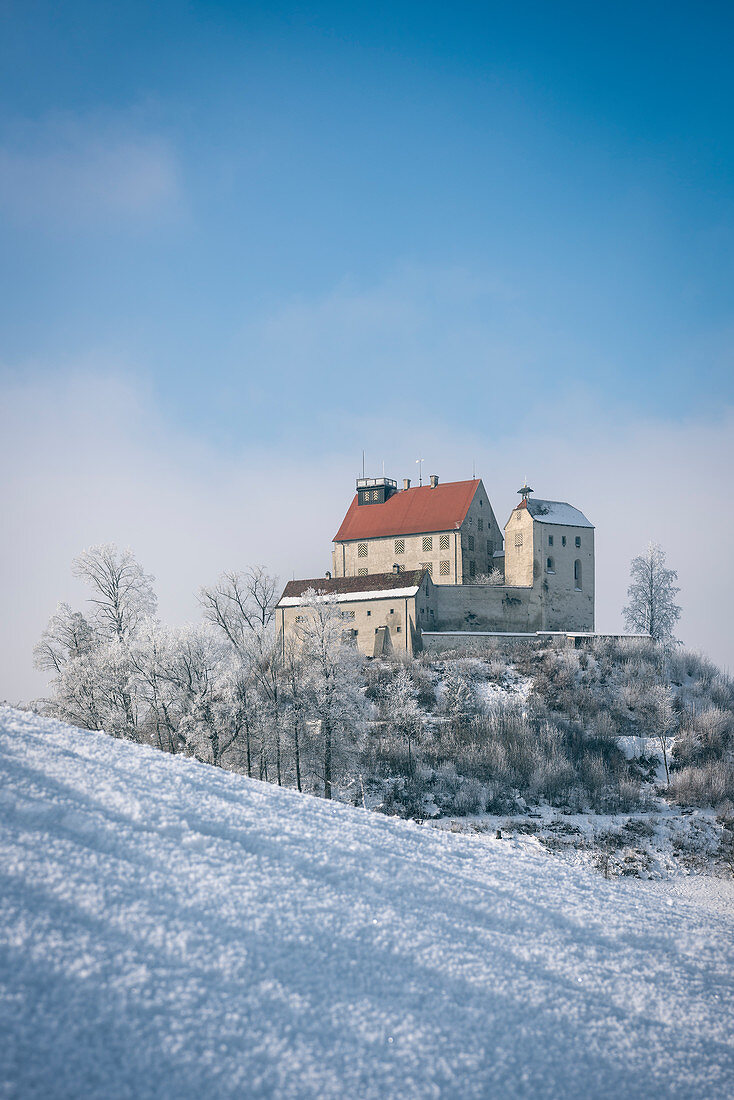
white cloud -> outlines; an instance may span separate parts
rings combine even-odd
[[[27,224],[62,225],[74,228],[112,218],[128,222],[179,209],[182,197],[179,166],[174,151],[164,139],[116,121],[86,123],[65,117],[47,120],[34,126],[24,126],[0,148],[0,210]]]
[[[734,410],[729,410],[715,422],[614,424],[600,411],[586,410],[576,423],[550,411],[545,422],[516,418],[514,433],[497,440],[460,434],[439,421],[409,423],[395,412],[393,419],[340,421],[334,436],[339,445],[310,456],[286,448],[248,447],[231,457],[166,424],[147,393],[131,386],[120,376],[79,373],[43,380],[37,375],[6,386],[0,419],[0,460],[5,471],[0,502],[7,532],[0,546],[0,583],[3,612],[0,622],[0,697],[23,699],[42,691],[43,679],[31,669],[31,648],[59,599],[79,604],[85,595],[70,575],[70,559],[85,546],[106,540],[132,546],[145,567],[156,575],[163,617],[178,622],[198,616],[195,591],[223,570],[262,561],[282,576],[318,576],[329,567],[330,541],[351,496],[359,462],[358,439],[370,440],[369,467],[375,471],[383,455],[390,475],[415,477],[415,459],[423,448],[426,474],[437,471],[445,480],[470,476],[474,458],[502,525],[515,501],[515,491],[526,474],[540,496],[567,500],[582,508],[597,527],[598,629],[619,630],[630,559],[652,538],[660,541],[681,578],[682,637],[732,668],[731,622],[734,618],[734,587],[728,561],[734,522],[726,471],[732,469]]]

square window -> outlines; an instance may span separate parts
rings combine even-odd
[[[405,541],[404,537],[399,539],[395,539],[394,544],[394,553],[397,555],[404,554],[405,550]]]
[[[440,575],[445,576],[450,574],[450,563],[447,559],[440,562],[439,571]]]
[[[422,538],[422,548],[424,552],[428,551],[432,551],[433,547],[433,540],[431,536],[427,536]]]
[[[396,632],[400,633],[402,629],[400,625],[399,624],[396,628]]]
[[[359,568],[358,571],[357,575],[360,576],[367,576],[369,571],[365,568]]]
[[[368,556],[368,547],[367,543],[358,543],[358,557],[363,558]]]
[[[441,550],[448,550],[450,547],[450,537],[448,533],[442,533],[439,538],[439,546]]]
[[[432,576],[433,563],[429,562],[420,562],[420,568],[425,570]]]

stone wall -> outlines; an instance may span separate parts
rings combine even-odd
[[[544,628],[543,618],[542,595],[539,587],[477,585],[437,586],[434,591],[435,616],[439,631],[536,631]]]

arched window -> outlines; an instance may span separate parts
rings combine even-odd
[[[554,561],[553,557],[547,557],[546,564],[546,573],[555,573]]]
[[[580,560],[576,559],[574,563],[574,577],[575,589],[580,591],[582,588],[582,565]]]

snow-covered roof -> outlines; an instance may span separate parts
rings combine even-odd
[[[361,600],[388,599],[399,597],[410,597],[417,594],[419,586],[412,586],[401,589],[359,591],[338,594],[317,592],[316,600],[327,600],[332,599],[336,602],[352,602]],[[290,607],[301,606],[310,602],[305,595],[296,597],[282,597],[277,607]]]
[[[320,596],[341,602],[415,596],[426,574],[425,568],[394,573],[384,573],[353,577],[331,577],[289,581],[277,606],[282,607],[301,606],[308,602],[306,593],[314,591]]]
[[[538,522],[577,527],[593,528],[593,524],[587,519],[581,511],[565,502],[552,501],[535,498],[529,498],[526,503],[531,516]]]

